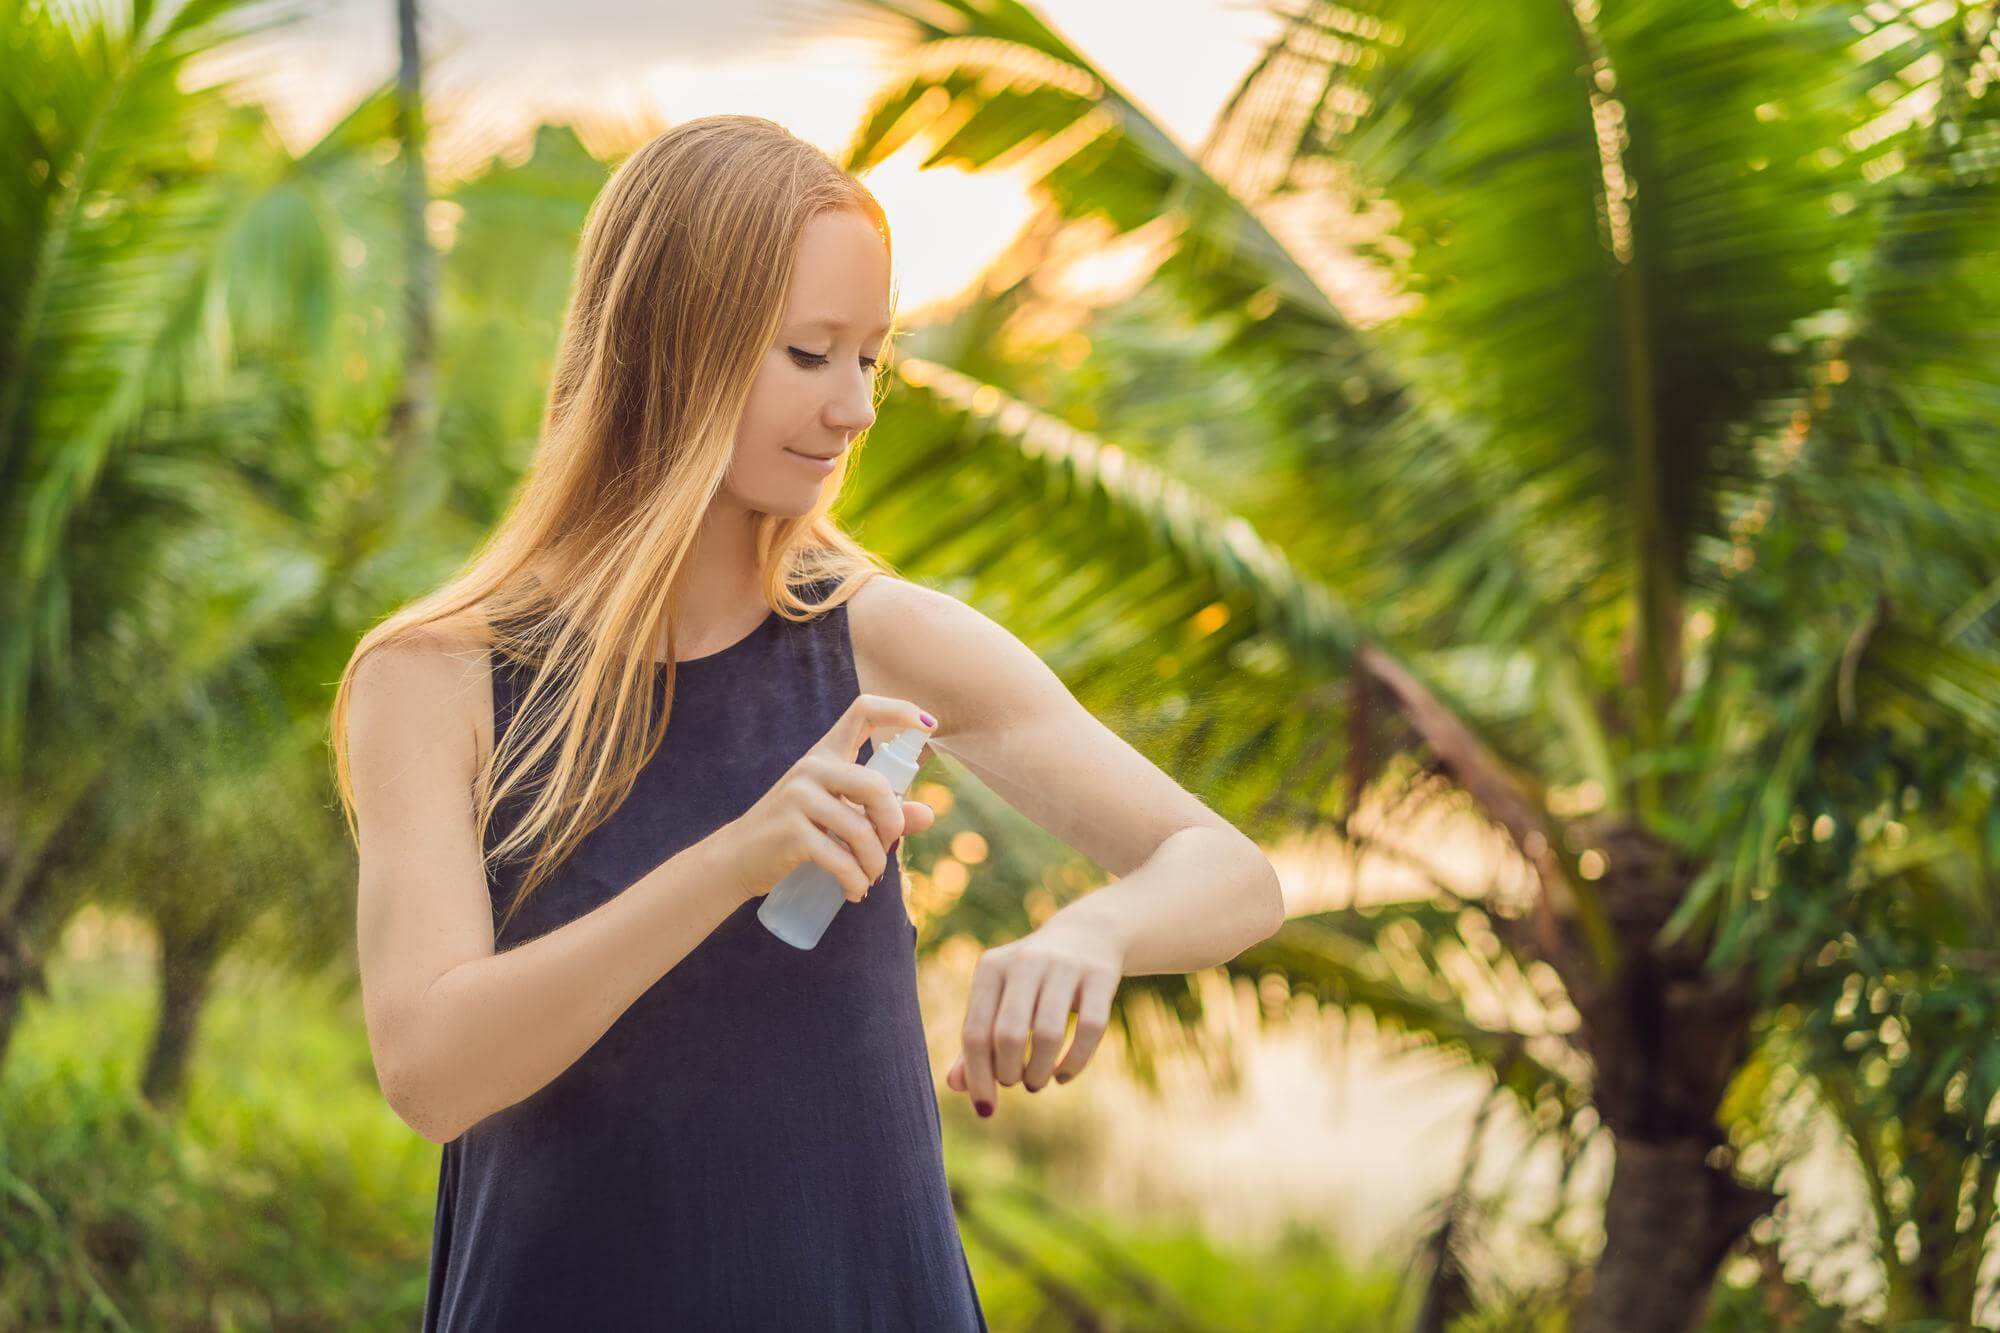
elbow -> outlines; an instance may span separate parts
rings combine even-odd
[[[419,1136],[432,1143],[443,1146],[461,1135],[462,1130],[441,1128],[433,1122],[417,1119],[404,1115],[403,1119]]]
[[[1281,899],[1277,910],[1271,917],[1268,927],[1260,937],[1259,942],[1263,942],[1272,938],[1282,930],[1287,919],[1287,914]]]
[[[392,1108],[403,1122],[421,1137],[434,1144],[443,1145],[462,1135],[463,1130],[457,1123],[418,1102],[413,1102],[406,1096],[391,1103]]]
[[[389,1072],[378,1071],[378,1084],[388,1105],[407,1126],[427,1141],[442,1145],[456,1138],[463,1132],[463,1128],[424,1081],[413,1077],[408,1070],[397,1069]]]
[[[370,1046],[379,1089],[387,1105],[409,1128],[428,1141],[442,1145],[460,1136],[469,1123],[458,1086],[463,1082],[440,1056],[435,1033],[425,1024],[423,1013],[405,1010],[371,1024]]]
[[[1247,948],[1271,938],[1282,928],[1287,918],[1287,907],[1278,873],[1261,846],[1247,835],[1231,827],[1226,830],[1241,857],[1242,870],[1232,878],[1238,886],[1235,902],[1242,904],[1231,914],[1248,923],[1255,933],[1243,945]]]
[[[1283,926],[1287,918],[1287,906],[1278,874],[1269,860],[1260,850],[1258,854],[1259,870],[1258,894],[1265,905],[1265,927],[1256,942],[1261,942],[1274,936]]]
[[[1244,868],[1239,879],[1241,899],[1247,906],[1240,909],[1243,917],[1253,923],[1254,935],[1244,944],[1246,948],[1269,939],[1279,931],[1286,921],[1287,909],[1280,879],[1274,866],[1258,844],[1239,832]]]

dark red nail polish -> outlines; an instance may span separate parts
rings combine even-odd
[[[983,1118],[990,1117],[993,1111],[993,1107],[991,1103],[982,1101],[975,1104],[979,1115]]]

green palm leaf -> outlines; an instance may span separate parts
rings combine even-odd
[[[954,593],[992,607],[1004,619],[1037,626],[1038,650],[1079,698],[1255,837],[1339,822],[1337,777],[1350,757],[1338,744],[1346,698],[1336,674],[1361,668],[1379,679],[1414,725],[1385,739],[1386,747],[1429,744],[1495,820],[1566,872],[1599,956],[1608,963],[1616,954],[1595,895],[1575,871],[1574,852],[1551,836],[1538,789],[1480,726],[1482,702],[1520,708],[1521,689],[1454,698],[1442,678],[1480,683],[1493,659],[1461,653],[1401,660],[1329,591],[1301,575],[1239,516],[1226,514],[1132,457],[941,366],[906,357],[897,363],[898,398],[870,433],[871,466],[853,472],[857,530],[893,563],[951,579]],[[1365,768],[1349,774],[1347,808],[1368,776]],[[1134,679],[1149,668],[1156,684]]]
[[[0,101],[27,173],[4,186],[8,263],[0,304],[8,313],[0,338],[0,558],[6,572],[0,625],[0,763],[14,769],[22,761],[24,715],[38,655],[60,670],[71,640],[72,601],[83,579],[64,563],[64,535],[121,441],[134,429],[161,384],[178,382],[208,343],[202,315],[225,221],[243,205],[244,189],[211,165],[222,101],[205,99],[205,124],[186,116],[177,80],[188,59],[225,41],[289,20],[294,11],[215,0],[196,0],[157,20],[148,5],[135,5],[125,28],[71,28],[37,6],[23,7],[4,24],[9,68],[35,68],[34,85],[12,81]]]
[[[1090,227],[1102,240],[1144,228],[1171,239],[1152,281],[1175,296],[1177,317],[1217,330],[1216,354],[1261,371],[1257,395],[1285,428],[1267,436],[1216,443],[1236,473],[1267,475],[1274,490],[1296,495],[1302,487],[1346,516],[1373,515],[1393,543],[1425,540],[1435,532],[1478,521],[1497,497],[1461,481],[1448,498],[1440,494],[1418,524],[1400,525],[1376,506],[1397,501],[1395,488],[1375,488],[1351,466],[1371,454],[1460,456],[1471,447],[1471,430],[1435,401],[1421,401],[1255,212],[1033,11],[1016,0],[917,6],[882,0],[872,8],[894,18],[906,41],[905,69],[873,102],[845,155],[849,169],[864,171],[919,135],[932,146],[924,164],[951,163],[978,169],[1020,162],[1047,207],[1021,243],[1031,247],[1064,226]],[[991,325],[1023,293],[1017,281],[944,327],[925,330],[937,358],[979,378],[1005,383],[1006,359],[981,357]],[[1510,542],[1490,541],[1478,580],[1494,590],[1514,583],[1508,606],[1554,598],[1523,598]],[[1323,541],[1345,528],[1323,524],[1301,529],[1298,538]],[[997,267],[1031,272],[1034,264],[1003,259]],[[1341,494],[1328,493],[1331,475],[1342,476]]]
[[[1040,18],[1012,1],[992,5],[877,6],[896,17],[910,38],[907,69],[877,100],[849,149],[848,164],[862,171],[921,133],[934,142],[930,159],[981,167],[1024,152],[1052,215],[1121,230],[1164,219],[1176,240],[1154,283],[1175,295],[1177,316],[1220,329],[1210,354],[1256,375],[1254,393],[1277,429],[1215,438],[1209,465],[1218,472],[1266,479],[1266,491],[1285,500],[1257,518],[1281,532],[1296,561],[1340,571],[1395,617],[1398,635],[1411,641],[1470,643],[1486,661],[1510,655],[1490,631],[1529,644],[1538,675],[1573,699],[1590,678],[1575,656],[1584,637],[1553,590],[1534,586],[1516,555],[1531,545],[1493,471],[1468,464],[1481,438],[1435,402],[1415,399],[1261,221]],[[921,333],[932,359],[1007,391],[1020,372],[986,350],[993,327],[1020,296],[1018,284]],[[1609,778],[1611,751],[1594,707],[1566,709],[1564,765]],[[1538,725],[1506,736],[1505,749],[1542,752],[1549,733]],[[998,530],[988,546],[965,560],[998,559],[1013,538]],[[1091,592],[1078,575],[1073,607],[1090,606]]]

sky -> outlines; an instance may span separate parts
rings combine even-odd
[[[682,120],[723,111],[767,116],[837,156],[855,130],[871,95],[895,77],[898,54],[874,7],[855,0],[563,0],[425,0],[426,79],[438,173],[461,174],[473,163],[523,147],[534,123],[580,120],[632,143]],[[1039,0],[1033,8],[1143,110],[1191,150],[1201,144],[1218,109],[1279,24],[1257,0]],[[1004,170],[970,174],[951,168],[915,169],[926,149],[918,142],[873,169],[866,178],[886,209],[896,236],[900,306],[905,316],[970,284],[1028,218],[1032,207],[1024,177]],[[271,108],[289,145],[300,150],[396,67],[395,0],[326,0],[230,71]]]

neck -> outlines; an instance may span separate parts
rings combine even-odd
[[[681,603],[674,627],[677,639],[677,656],[688,656],[691,645],[698,652],[707,638],[726,637],[763,608],[762,579],[756,552],[756,514],[718,497],[706,514],[687,562],[681,572]]]

